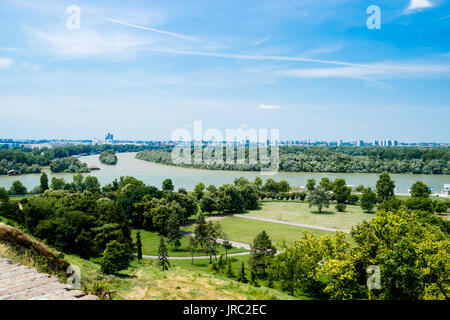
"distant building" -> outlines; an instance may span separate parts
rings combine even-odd
[[[364,146],[364,141],[362,140],[358,140],[357,143],[358,148],[359,147]]]
[[[108,143],[113,143],[114,139],[114,138],[113,134],[112,134],[108,132],[105,138],[105,142]]]
[[[341,138],[339,141],[338,139],[337,145],[340,146],[343,144],[343,140]]]

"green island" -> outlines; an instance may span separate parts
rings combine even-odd
[[[171,179],[166,179],[160,188],[147,185],[134,177],[122,177],[102,187],[95,176],[74,175],[72,183],[53,178],[50,184],[44,173],[36,194],[18,198],[10,197],[17,185],[8,190],[0,187],[0,254],[15,261],[40,268],[63,279],[65,270],[56,269],[51,261],[59,260],[61,266],[71,264],[80,268],[82,289],[103,298],[126,299],[384,299],[392,300],[417,299],[448,299],[450,291],[449,265],[450,242],[449,199],[432,197],[428,186],[419,181],[411,185],[411,196],[394,196],[395,183],[387,173],[381,173],[374,190],[361,186],[354,189],[346,185],[345,180],[324,178],[319,182],[310,179],[304,191],[295,190],[285,181],[238,178],[231,184],[205,186],[200,181],[193,190],[175,189]],[[366,288],[367,268],[373,265],[379,267],[383,275],[381,289],[373,291]],[[17,250],[27,236],[38,244],[36,249]],[[10,236],[7,225],[24,234],[19,238]],[[408,277],[401,276],[407,271]]]
[[[384,148],[365,146],[367,147],[338,146],[281,146],[279,150],[280,156],[279,170],[285,172],[315,172],[338,173],[380,173],[384,172],[395,173],[434,174],[450,174],[450,148],[446,147],[438,148],[414,147],[396,147]],[[254,164],[230,164],[226,163],[226,148],[224,147],[222,162],[183,164],[179,166],[217,170],[260,171],[262,166],[260,161]],[[175,165],[172,161],[171,154],[172,148],[142,150],[136,155],[137,159],[170,165]],[[238,147],[245,148],[246,160],[248,157],[249,147]],[[211,153],[208,148],[203,148],[203,154]]]
[[[106,150],[100,154],[99,159],[102,164],[111,165],[116,165],[118,160],[116,154],[116,153],[113,149],[109,149],[107,150]]]

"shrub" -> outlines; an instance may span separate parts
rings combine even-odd
[[[337,203],[335,207],[338,212],[344,212],[346,208],[346,205],[342,203]]]

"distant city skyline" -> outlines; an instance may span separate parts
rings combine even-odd
[[[382,12],[380,29],[369,29],[367,8],[374,2],[345,0],[331,1],[301,0],[285,2],[269,0],[229,1],[120,1],[116,0],[42,1],[0,0],[0,112],[2,119],[0,137],[24,139],[102,139],[107,131],[124,140],[170,140],[171,133],[178,128],[191,128],[195,120],[202,120],[206,128],[232,128],[279,129],[282,140],[358,141],[391,140],[410,142],[450,142],[450,43],[447,39],[450,28],[450,2],[438,0],[420,1],[401,0],[397,1],[382,0],[375,2]],[[72,15],[71,4],[80,8],[79,28]]]

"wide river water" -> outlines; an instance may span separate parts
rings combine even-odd
[[[103,186],[122,176],[132,176],[143,181],[147,184],[156,186],[160,188],[163,180],[170,177],[177,188],[182,187],[191,191],[198,182],[202,182],[206,185],[212,184],[218,186],[227,183],[232,183],[235,178],[242,176],[252,180],[261,173],[257,172],[235,171],[227,171],[194,169],[163,165],[136,159],[135,158],[136,153],[118,153],[118,163],[114,166],[100,164],[99,155],[80,157],[80,161],[85,162],[88,166],[95,165],[101,169],[84,175],[96,176]],[[282,172],[271,176],[260,176],[263,180],[270,177],[276,180],[286,179],[292,187],[305,186],[307,179],[312,178],[319,182],[322,177],[327,177],[333,180],[337,178],[344,178],[348,184],[357,186],[361,184],[374,187],[380,174],[342,173],[288,173]],[[443,185],[450,182],[450,175],[425,175],[403,174],[390,174],[391,178],[396,182],[397,193],[407,193],[412,184],[417,181],[421,181],[434,188],[436,192],[441,192]],[[27,187],[29,191],[39,184],[40,174],[28,174],[19,176],[0,176],[0,186],[9,189],[13,181],[19,180]],[[61,173],[55,174],[46,169],[44,170],[48,175],[50,181],[52,177],[63,177],[67,182],[72,180],[73,173]]]

